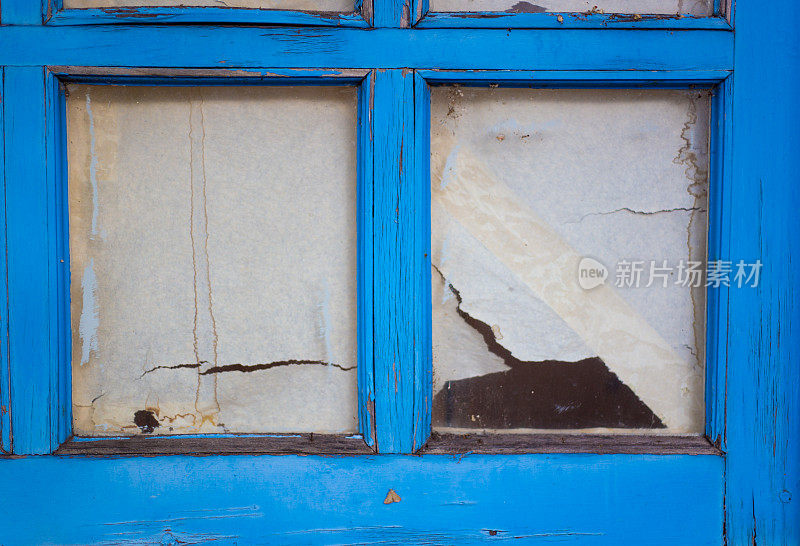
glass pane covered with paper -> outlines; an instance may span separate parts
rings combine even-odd
[[[577,90],[438,87],[432,89],[431,140],[433,344],[434,374],[433,427],[441,431],[557,431],[701,433],[704,425],[704,365],[706,253],[708,207],[709,91],[700,90]]]
[[[356,90],[352,87],[119,87],[70,85],[68,90],[69,224],[71,287],[74,432],[79,435],[160,434],[244,432],[309,432],[336,433],[356,431]]]

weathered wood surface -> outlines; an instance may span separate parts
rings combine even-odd
[[[425,226],[429,221],[423,205],[429,187],[415,170],[414,96],[414,73],[407,70],[378,70],[376,74],[373,108],[374,145],[374,303],[373,335],[374,339],[375,416],[378,451],[382,453],[409,453],[418,449],[425,440],[428,427],[423,425],[417,438],[414,433],[420,424],[416,416],[429,413],[425,392],[430,392],[429,382],[422,379],[431,364],[430,329],[424,319],[430,300],[429,263],[429,239]]]
[[[140,457],[136,458],[30,457],[0,462],[0,496],[8,501],[0,514],[0,532],[3,544],[128,544],[157,543],[286,544],[376,543],[401,544],[471,544],[516,538],[525,544],[554,541],[592,545],[719,545],[722,534],[723,459],[715,456],[660,455],[571,455],[367,456],[363,457],[273,456]],[[390,488],[402,499],[398,502],[383,504]]]
[[[337,455],[362,455],[374,453],[360,437],[350,437],[334,435],[297,434],[299,435],[254,435],[216,436],[148,436],[142,435],[125,438],[80,438],[68,440],[56,450],[56,455],[74,455],[97,456],[120,455],[197,455],[220,454],[266,454]]]
[[[504,70],[634,70],[638,71],[727,70],[732,67],[732,33],[718,30],[702,30],[682,32],[664,30],[566,29],[527,30],[523,29],[485,29],[480,32],[468,29],[422,29],[280,28],[146,25],[142,26],[115,25],[111,27],[95,26],[32,27],[8,26],[0,27],[0,65],[136,66],[199,68],[305,68],[312,67],[481,69]]]
[[[434,433],[422,450],[422,454],[461,454],[466,453],[487,454],[558,453],[629,454],[676,454],[699,455],[721,455],[721,452],[703,436],[631,435],[624,434],[612,435],[586,434],[440,434]]]
[[[800,157],[800,70],[800,12],[794,2],[783,0],[770,3],[770,12],[781,15],[764,19],[763,3],[738,1],[735,6],[736,46],[732,93],[732,150],[730,168],[730,260],[761,260],[763,267],[758,289],[730,289],[728,296],[728,329],[726,343],[727,382],[725,442],[728,454],[726,470],[726,536],[727,544],[800,545],[800,298],[797,286],[800,245],[797,212],[800,208],[800,186],[797,181],[797,162]]]

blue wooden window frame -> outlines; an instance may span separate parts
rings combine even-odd
[[[118,18],[101,11],[72,14],[25,0],[4,0],[0,6],[0,57],[2,92],[0,165],[3,175],[0,269],[5,289],[0,291],[0,425],[0,493],[7,502],[0,520],[0,541],[89,543],[104,540],[290,542],[436,539],[445,543],[515,537],[620,544],[640,540],[655,544],[800,544],[800,366],[800,313],[793,281],[800,243],[794,225],[800,194],[790,175],[800,142],[796,130],[800,76],[780,50],[796,47],[800,17],[789,0],[773,1],[766,19],[755,2],[738,2],[736,32],[725,18],[622,20],[608,16],[554,18],[525,13],[487,19],[427,15],[423,1],[376,0],[366,22],[298,13],[258,14],[252,10],[210,11],[193,7],[168,13],[146,8]],[[359,84],[359,347],[360,421],[366,441],[375,443],[380,454],[348,457],[278,456],[63,457],[51,453],[70,434],[66,247],[64,235],[64,128],[59,80],[72,78],[107,84],[314,83],[335,75]],[[709,292],[706,431],[722,455],[647,455],[580,453],[493,455],[408,455],[424,444],[430,429],[429,85],[444,83],[574,87],[709,87],[713,89],[710,259],[760,259],[764,265],[759,289]],[[398,491],[403,501],[384,505],[387,489]],[[260,24],[325,26],[321,28],[255,27]]]

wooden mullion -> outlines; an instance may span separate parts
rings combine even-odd
[[[377,70],[374,92],[373,128],[374,162],[374,254],[375,260],[374,317],[375,409],[378,451],[385,453],[411,453],[425,441],[420,436],[415,438],[415,432],[423,423],[415,418],[415,411],[426,404],[422,378],[430,367],[429,334],[423,312],[430,307],[430,290],[425,288],[425,278],[429,284],[429,260],[425,224],[429,221],[425,199],[428,190],[415,169],[414,94],[414,73],[408,69]]]

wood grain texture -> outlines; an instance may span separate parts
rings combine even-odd
[[[411,453],[425,441],[415,442],[415,409],[425,406],[420,378],[432,364],[424,317],[430,308],[429,290],[427,307],[425,301],[424,277],[430,280],[424,265],[429,262],[430,239],[423,225],[428,221],[423,204],[426,191],[414,168],[414,74],[405,70],[377,70],[374,89],[373,130],[374,164],[374,318],[375,414],[378,450],[382,453]]]
[[[474,12],[427,12],[416,25],[417,28],[473,28],[477,29],[492,28],[568,29],[573,28],[598,29],[617,29],[621,28],[640,29],[663,29],[686,30],[710,29],[727,30],[730,26],[724,17],[698,17],[687,15],[645,15],[637,17],[632,14],[556,13],[558,12],[540,13]]]
[[[412,15],[411,26],[418,26],[423,19],[428,13],[429,9],[429,0],[411,0],[412,4]]]
[[[374,11],[373,20],[373,26],[380,28],[405,28],[411,25],[412,4],[414,0],[373,0]]]
[[[726,539],[728,544],[800,545],[800,308],[797,285],[800,248],[797,213],[800,208],[800,186],[797,182],[797,159],[800,155],[800,73],[797,68],[800,57],[800,13],[793,2],[782,0],[769,5],[781,17],[770,17],[768,29],[763,26],[763,13],[758,2],[736,2],[736,49],[733,81],[731,186],[730,203],[731,216],[730,253],[732,260],[760,261],[764,263],[758,288],[728,290],[729,332],[727,347],[727,439]]]
[[[730,197],[731,190],[732,130],[732,77],[727,77],[713,91],[711,110],[710,154],[708,257],[709,261],[724,260],[731,261],[730,246],[732,212]],[[706,383],[705,396],[706,416],[706,435],[716,446],[725,451],[727,447],[725,442],[727,369],[729,334],[729,322],[728,287],[722,285],[716,289],[707,290],[706,343]]]
[[[0,279],[4,279],[0,286],[0,436],[0,453],[10,453],[12,448],[10,414],[10,374],[8,354],[8,293],[6,289],[7,267],[6,222],[2,221],[0,225]],[[4,77],[4,70],[0,67],[0,142],[4,142],[5,129],[4,124],[5,93],[3,85]],[[5,187],[5,146],[0,146],[0,171],[2,175],[3,187]],[[4,219],[6,214],[5,197],[5,190],[0,195],[0,209]]]
[[[374,340],[373,333],[374,265],[373,164],[374,152],[372,110],[374,95],[375,73],[371,71],[361,84],[358,93],[357,178],[358,220],[357,235],[358,255],[357,322],[358,364],[357,369],[359,429],[368,446],[375,446],[376,439],[375,418]]]
[[[125,438],[78,438],[70,439],[59,447],[55,454],[62,455],[106,456],[115,455],[200,455],[223,454],[295,454],[314,455],[335,454],[364,455],[373,453],[361,437],[329,435],[299,434],[297,435],[264,435],[146,436],[142,435]]]
[[[516,70],[459,70],[423,69],[416,72],[430,85],[442,85],[457,84],[466,86],[485,87],[495,85],[507,87],[556,88],[562,89],[577,88],[627,88],[684,89],[688,87],[713,87],[721,82],[731,74],[729,70],[651,71],[579,71],[557,70],[553,71],[541,70],[534,71]]]
[[[59,544],[212,542],[245,544],[384,543],[478,544],[490,540],[516,540],[532,543],[566,542],[572,544],[719,545],[722,529],[723,460],[715,456],[660,455],[570,455],[367,456],[363,457],[274,456],[138,457],[31,457],[2,461],[0,468],[0,495],[9,500],[0,514],[4,544],[55,543]],[[388,490],[394,490],[402,501],[384,505]]]
[[[414,398],[412,440],[412,451],[416,451],[427,442],[431,429],[433,392],[432,333],[431,236],[430,145],[431,124],[430,115],[430,90],[426,81],[415,72],[414,77],[414,109],[413,122],[414,128],[413,167],[413,185],[416,191],[416,210],[418,235],[415,239],[415,247],[418,255],[413,264],[413,279],[416,284],[417,295],[414,319],[418,325],[415,349],[422,355],[415,368],[414,383]]]
[[[173,68],[86,66],[48,66],[48,71],[63,81],[80,83],[142,85],[232,85],[237,84],[262,85],[327,85],[348,83],[359,84],[370,72],[365,69],[342,69],[328,68],[306,69],[252,69],[195,69]]]
[[[138,7],[59,10],[46,20],[48,25],[148,24],[230,24],[243,23],[256,24],[321,26],[332,27],[341,26],[361,28],[369,27],[362,13],[313,12],[294,10],[272,10],[217,7],[187,7]]]
[[[69,216],[68,207],[67,137],[66,116],[66,96],[59,80],[49,71],[45,70],[46,175],[48,190],[48,254],[50,261],[50,325],[49,329],[51,358],[50,366],[52,395],[56,404],[51,403],[50,418],[51,451],[72,434],[71,327],[69,291],[70,281],[68,229]]]
[[[63,151],[56,143],[60,122],[56,119],[63,104],[54,94],[57,90],[55,80],[46,76],[43,67],[14,67],[5,69],[5,168],[7,270],[10,389],[10,414],[13,450],[15,454],[47,454],[64,439],[70,410],[65,370],[66,340],[63,330],[67,303],[59,289],[63,289],[67,264],[63,234],[59,232],[59,222],[63,220],[59,206],[62,195]]]
[[[487,454],[558,453],[631,454],[677,454],[700,455],[721,455],[720,451],[713,446],[706,438],[699,436],[635,435],[563,434],[455,434],[433,433],[429,441],[422,449],[422,454],[461,454],[466,453]]]
[[[414,452],[425,443],[430,429],[431,382],[430,299],[430,199],[428,161],[429,120],[424,114],[428,108],[427,85],[409,71],[393,70],[377,73],[375,109],[376,138],[388,139],[383,143],[375,145],[376,155],[376,247],[376,317],[375,326],[377,411],[386,420],[378,422],[378,437],[387,439],[379,444],[381,452]],[[385,400],[387,413],[383,413],[380,403]],[[382,178],[378,186],[379,167]]]
[[[685,71],[731,70],[732,65],[732,32],[705,30],[678,32],[664,30],[568,29],[523,30],[485,29],[480,32],[468,29],[422,29],[278,28],[159,25],[103,27],[95,26],[0,27],[0,65],[137,66],[199,68],[260,68],[274,66],[289,68],[326,67],[370,68],[507,69],[532,70],[592,70]]]

